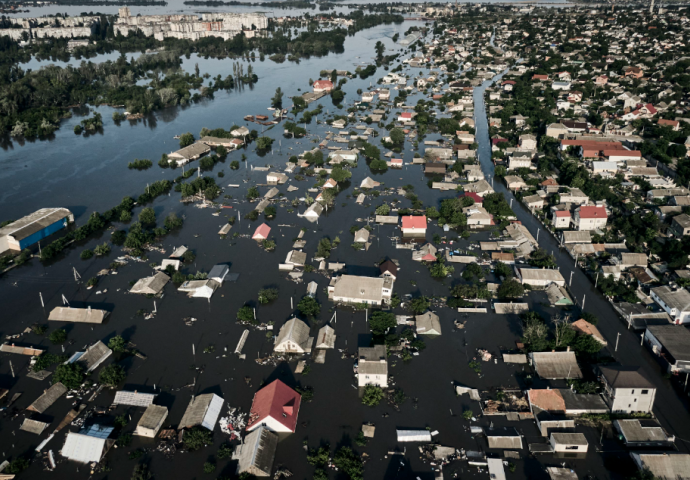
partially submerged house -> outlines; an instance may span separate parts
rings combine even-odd
[[[308,353],[311,349],[314,338],[309,336],[310,330],[310,326],[300,319],[293,317],[282,326],[276,339],[274,347],[274,352],[281,353],[286,353],[301,354]]]
[[[84,308],[64,307],[60,306],[54,308],[50,313],[48,320],[51,321],[57,321],[77,323],[84,323],[101,324],[109,314],[107,310],[93,309],[90,307]]]
[[[59,382],[54,384],[49,388],[36,400],[26,409],[26,410],[42,414],[63,395],[68,392],[68,388]]]
[[[314,202],[307,208],[302,216],[312,223],[317,221],[319,216],[321,215],[324,209],[323,205],[318,202]]]
[[[271,229],[266,223],[261,223],[263,224],[259,225],[252,236],[253,241],[254,240],[261,241],[268,239]]]
[[[522,437],[514,427],[504,427],[500,428],[496,428],[486,428],[485,431],[488,443],[488,448],[494,449],[513,450],[520,450],[523,448],[522,441]]]
[[[88,347],[85,352],[77,352],[70,357],[67,361],[67,363],[76,363],[83,367],[87,374],[94,370],[106,360],[106,359],[112,355],[112,350],[106,346],[103,342],[99,341]]]
[[[215,425],[224,403],[222,398],[214,394],[203,394],[192,398],[177,429],[191,428],[197,426],[201,426],[209,430],[213,431]]]
[[[654,385],[641,374],[640,367],[628,367],[612,365],[602,365],[598,367],[599,373],[599,379],[603,385],[603,396],[612,413],[648,413],[652,411],[656,392]]]
[[[133,434],[138,436],[142,436],[150,438],[155,438],[162,427],[164,422],[168,415],[168,411],[167,407],[149,404],[144,413],[139,421]]]
[[[164,273],[158,271],[155,275],[143,278],[137,281],[134,286],[130,289],[130,293],[150,295],[156,295],[160,293],[171,278]]]
[[[540,377],[546,379],[577,379],[582,378],[582,373],[578,365],[575,353],[571,351],[563,352],[533,352],[529,353],[529,359],[531,363]]]
[[[12,222],[0,228],[0,254],[8,251],[12,251],[17,253],[31,246],[62,229],[74,221],[74,216],[71,211],[65,208],[44,208]]]
[[[98,425],[94,425],[83,429],[78,433],[68,432],[65,443],[61,451],[62,455],[70,460],[86,464],[94,462],[99,463],[116,441],[108,438],[114,429],[114,427],[106,427]]]
[[[554,452],[561,453],[586,453],[588,449],[588,443],[584,434],[573,432],[552,432],[550,436],[550,444]]]
[[[324,325],[318,332],[315,347],[317,349],[333,349],[335,344],[336,337],[335,330],[329,325]]]
[[[383,345],[375,345],[372,347],[359,347],[357,371],[359,388],[369,385],[375,385],[386,389],[388,385],[388,380],[387,376],[388,368],[386,347]]]
[[[201,280],[193,280],[185,281],[178,289],[178,291],[187,293],[189,298],[203,298],[210,299],[216,289],[220,287],[220,284],[215,280],[208,278]]]
[[[441,335],[441,328],[439,316],[430,311],[423,314],[415,316],[416,331],[418,335]]]
[[[651,349],[653,353],[662,359],[667,368],[667,372],[671,374],[686,373],[690,373],[690,332],[685,326],[675,325],[651,325],[647,327],[644,335],[644,339],[646,343]]]
[[[624,419],[614,420],[613,424],[620,437],[628,448],[648,448],[652,447],[665,448],[672,448],[675,440],[675,436],[669,436],[660,424],[655,419],[644,419],[637,418],[633,419]]]
[[[390,303],[394,281],[392,277],[365,277],[349,275],[340,275],[342,276],[332,278],[328,288],[329,299],[335,302],[352,303],[378,306]]]
[[[255,394],[247,423],[246,431],[250,432],[262,426],[275,433],[294,433],[296,428],[298,415],[301,402],[301,396],[294,390],[280,380],[276,380],[264,387]]]
[[[637,467],[642,471],[647,470],[650,472],[654,479],[663,480],[686,480],[690,479],[690,454],[677,452],[631,452],[630,454]]]
[[[269,477],[271,474],[279,437],[264,426],[260,427],[246,435],[242,443],[236,447],[231,458],[238,461],[236,472],[236,476],[245,473],[258,477]]]

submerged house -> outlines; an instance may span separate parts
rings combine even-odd
[[[383,345],[375,345],[372,347],[360,347],[358,354],[359,358],[357,367],[358,381],[358,386],[363,387],[370,385],[375,385],[384,388],[388,388],[388,381],[387,376],[388,368],[386,347]]]
[[[353,303],[379,306],[390,302],[394,281],[393,277],[388,276],[382,277],[365,277],[349,275],[340,275],[342,276],[332,278],[328,288],[329,299],[335,302]]]
[[[209,430],[213,431],[216,422],[223,406],[224,400],[220,397],[214,394],[203,394],[192,398],[177,429],[191,428],[197,426],[201,426]]]
[[[100,462],[105,455],[116,441],[108,438],[114,429],[114,427],[108,427],[97,425],[93,425],[83,429],[78,433],[68,432],[65,443],[61,451],[62,455],[70,460],[82,463]]]
[[[74,217],[71,211],[65,208],[44,208],[10,223],[0,229],[0,254],[8,251],[19,252],[35,244],[41,240],[64,228],[69,224],[74,222]]]
[[[295,317],[286,322],[281,328],[275,342],[274,351],[280,353],[290,353],[299,354],[308,353],[311,349],[314,338],[309,336],[310,327],[303,321]]]
[[[278,436],[267,428],[262,426],[248,434],[242,443],[236,447],[231,458],[238,461],[236,475],[245,473],[258,477],[269,477],[271,473],[278,441]]]
[[[168,415],[168,411],[167,407],[150,404],[145,411],[137,425],[133,435],[142,436],[150,438],[155,438]]]
[[[130,289],[130,293],[150,295],[156,295],[160,293],[171,278],[164,273],[158,271],[155,275],[143,278],[137,281],[134,286]]]
[[[246,430],[250,432],[263,426],[272,432],[279,433],[294,433],[296,428],[298,415],[301,402],[301,395],[280,380],[277,379],[257,392],[254,397],[247,424]]]
[[[67,361],[67,363],[76,363],[83,367],[87,374],[89,373],[97,368],[105,360],[112,355],[112,350],[106,346],[103,342],[99,341],[87,348],[86,352],[77,352],[70,357]]]

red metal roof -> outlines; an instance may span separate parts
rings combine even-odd
[[[249,419],[247,425],[247,430],[250,430],[252,426],[259,425],[264,422],[266,418],[270,417],[282,424],[293,432],[295,431],[301,400],[301,396],[286,384],[279,380],[275,380],[255,394],[250,412]]]
[[[565,402],[559,390],[553,389],[530,389],[528,392],[528,396],[530,404],[548,412],[557,413],[565,413],[566,408],[565,406]]]
[[[472,192],[465,192],[459,196],[462,198],[463,197],[468,197],[473,199],[476,205],[477,204],[483,204],[483,198],[476,193]]]
[[[412,117],[412,113],[410,112],[404,112],[400,114],[400,117],[404,118],[408,118],[411,119]]]
[[[333,83],[329,80],[318,80],[313,83],[313,87],[316,88],[322,89],[327,88],[333,88]]]
[[[602,152],[603,156],[630,156],[641,157],[641,152],[639,151],[630,151],[614,149],[615,150],[609,150],[607,149]]]
[[[565,210],[559,210],[555,212],[556,217],[570,217],[571,215],[569,211]]]
[[[426,215],[420,216],[402,216],[402,229],[427,229],[427,224]]]
[[[602,206],[580,206],[579,209],[579,218],[607,218],[607,214],[605,208]]]
[[[258,227],[252,237],[254,239],[260,238],[262,239],[266,239],[270,233],[271,229],[265,222]]]

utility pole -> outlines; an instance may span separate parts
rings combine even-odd
[[[79,279],[81,279],[81,277],[77,271],[75,267],[73,267],[73,271],[75,280],[75,282],[78,282]]]
[[[575,270],[571,271],[569,283],[569,287],[573,286],[572,285],[572,280],[574,272],[574,271]]]
[[[540,228],[538,228],[536,240],[538,244],[539,235],[540,231]]]
[[[39,292],[39,295],[42,307],[45,308],[44,302],[43,299],[42,294],[43,293]]]
[[[583,296],[583,300],[582,311],[584,312],[586,298],[586,294],[584,295]]]
[[[619,340],[620,335],[621,335],[619,331],[617,334],[616,344],[615,346],[615,350],[613,351],[617,352],[617,351]]]

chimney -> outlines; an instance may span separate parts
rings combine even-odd
[[[569,352],[570,352],[570,346],[568,346],[566,351]]]

